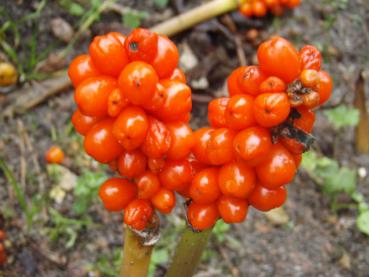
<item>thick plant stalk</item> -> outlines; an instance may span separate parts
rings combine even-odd
[[[359,122],[356,128],[356,151],[360,154],[369,154],[369,117],[366,105],[364,80],[361,74],[357,83],[356,92],[354,100],[354,106],[358,109],[360,113]]]
[[[239,0],[213,0],[189,11],[185,13],[179,15],[153,27],[151,30],[160,34],[164,34],[170,36],[177,34],[193,26],[202,22],[210,19],[219,15],[229,12],[238,8],[239,4]]]
[[[193,276],[197,266],[200,262],[203,251],[207,244],[212,231],[212,228],[201,232],[194,232],[188,227],[187,227],[176,249],[175,255],[169,268],[166,277],[189,277]]]
[[[148,272],[153,246],[144,246],[140,237],[127,227],[125,229],[124,247],[123,252],[123,261],[120,276],[123,277],[146,277]]]

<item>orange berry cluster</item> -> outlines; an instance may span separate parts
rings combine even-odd
[[[4,231],[0,230],[0,265],[4,264],[6,261],[6,255],[4,246],[2,242],[5,238],[6,236]]]
[[[236,223],[244,221],[247,215],[249,205],[261,211],[266,211],[279,207],[285,202],[287,195],[285,186],[293,180],[301,160],[301,153],[307,150],[312,141],[311,133],[315,119],[313,109],[327,101],[332,92],[332,81],[328,73],[320,70],[322,61],[320,53],[314,46],[307,45],[298,52],[291,43],[280,37],[275,37],[259,45],[257,55],[260,66],[244,66],[235,70],[228,78],[228,88],[230,96],[216,99],[209,103],[208,116],[211,127],[202,128],[194,133],[195,142],[193,150],[194,155],[203,167],[194,177],[189,190],[190,201],[187,214],[189,222],[195,230],[203,230],[212,227],[220,216],[226,223]]]
[[[264,17],[267,13],[269,11],[274,15],[278,16],[282,15],[286,8],[291,9],[296,7],[300,5],[301,0],[243,0],[241,2],[240,11],[244,16],[249,17]]]
[[[145,229],[155,209],[165,214],[172,210],[176,202],[174,191],[180,191],[185,184],[191,181],[191,170],[188,156],[193,145],[192,131],[188,124],[192,107],[191,90],[187,85],[183,72],[177,68],[179,57],[177,48],[173,42],[167,38],[145,29],[135,29],[127,36],[114,32],[95,37],[89,47],[89,55],[82,55],[75,58],[69,67],[68,74],[75,88],[74,98],[78,108],[73,115],[72,122],[77,132],[84,136],[84,146],[86,153],[100,163],[108,164],[112,169],[120,174],[123,178],[111,178],[100,187],[99,195],[108,211],[124,211],[124,222],[137,230]]]

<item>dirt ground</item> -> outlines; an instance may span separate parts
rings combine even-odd
[[[72,90],[68,88],[61,93],[49,98],[26,112],[9,117],[0,116],[0,155],[24,192],[26,201],[33,217],[32,224],[27,229],[25,212],[20,208],[16,194],[0,170],[0,228],[7,232],[6,247],[9,261],[0,270],[0,276],[114,276],[122,240],[121,215],[106,213],[97,199],[90,200],[82,215],[72,209],[76,199],[75,189],[59,184],[63,181],[75,184],[75,179],[90,172],[101,177],[98,173],[111,174],[108,169],[93,162],[82,153],[81,140],[74,132],[69,121],[74,108]],[[224,83],[226,76],[240,64],[234,37],[240,37],[243,42],[241,51],[245,53],[248,63],[254,63],[257,44],[274,34],[279,34],[292,40],[298,48],[307,43],[318,46],[324,57],[324,68],[332,74],[335,84],[333,97],[323,109],[328,109],[343,103],[349,105],[353,103],[354,89],[360,72],[369,72],[369,2],[365,0],[304,0],[299,8],[279,18],[245,19],[236,12],[207,22],[174,37],[181,52],[181,61],[194,92],[193,127],[206,126],[206,104],[212,98],[226,93]],[[226,232],[212,238],[206,256],[199,268],[197,276],[369,276],[369,238],[357,230],[355,223],[356,209],[344,209],[334,213],[329,200],[304,171],[300,170],[297,177],[288,189],[289,197],[284,209],[288,217],[287,223],[277,224],[255,210],[251,210],[245,223],[233,226]],[[21,62],[26,63],[33,45],[21,44],[32,36],[36,38],[35,50],[38,54],[47,52],[51,45],[51,53],[57,53],[69,45],[53,35],[51,20],[61,17],[76,29],[80,18],[71,15],[59,6],[57,1],[46,1],[46,6],[32,22],[24,24],[19,28],[20,42],[17,49]],[[369,170],[369,156],[355,154],[353,129],[337,132],[328,123],[322,112],[318,112],[317,123],[313,133],[317,138],[315,149],[349,167]],[[80,39],[64,59],[39,65],[40,71],[48,73],[62,69],[76,54],[86,51],[88,42],[93,36],[112,30],[126,32],[130,29],[123,24],[120,16],[114,12],[105,13],[86,31],[82,32]],[[165,8],[159,8],[150,1],[134,1],[122,0],[115,3],[149,13],[149,17],[143,19],[143,26],[150,26],[197,5],[202,1],[172,0]],[[0,0],[0,27],[9,19],[17,20],[35,11],[38,1],[8,1]],[[61,175],[70,179],[55,177],[52,168],[46,166],[43,157],[46,149],[55,143],[64,149],[67,157]],[[178,206],[175,213],[163,221],[162,246],[170,245],[178,239],[172,232],[180,232],[178,225],[183,226],[183,210]],[[169,259],[158,255],[154,276],[163,276]],[[369,202],[369,178],[358,178],[358,188]],[[12,94],[17,92],[0,92],[0,114],[8,105]],[[36,81],[32,81],[34,92],[43,91]],[[30,91],[21,84],[13,90],[22,89],[25,95]],[[369,79],[364,83],[369,93]],[[236,25],[237,31],[231,30],[232,24]],[[15,38],[10,35],[12,46]]]

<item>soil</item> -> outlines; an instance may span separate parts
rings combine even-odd
[[[64,165],[73,176],[81,176],[86,171],[112,173],[106,168],[102,168],[82,154],[81,141],[71,130],[70,117],[74,109],[72,89],[49,99],[26,113],[9,118],[0,117],[0,158],[4,160],[24,192],[27,203],[41,203],[30,229],[26,227],[25,214],[19,206],[16,196],[4,174],[0,172],[0,229],[4,229],[8,235],[5,243],[9,261],[0,268],[0,276],[110,276],[109,270],[98,272],[94,265],[101,262],[102,257],[108,257],[107,267],[112,266],[112,249],[119,250],[122,243],[121,215],[106,213],[96,199],[91,203],[84,216],[77,216],[72,209],[74,199],[73,192],[67,190],[62,202],[56,203],[49,193],[56,185],[43,159],[45,151],[53,144],[58,144],[64,149],[67,157]],[[293,41],[298,48],[307,43],[319,46],[325,58],[323,67],[331,73],[336,83],[333,96],[324,109],[343,104],[352,105],[356,82],[360,74],[369,70],[369,3],[365,0],[342,0],[326,1],[304,0],[299,8],[279,18],[245,19],[236,12],[207,22],[174,37],[182,53],[182,65],[185,69],[194,94],[193,120],[191,124],[195,128],[206,125],[206,109],[208,100],[226,94],[225,85],[226,76],[240,64],[233,37],[238,36],[244,41],[242,49],[249,64],[254,63],[257,44],[276,33]],[[292,184],[288,186],[289,197],[284,209],[289,217],[288,224],[274,224],[261,213],[251,210],[245,223],[231,227],[221,242],[214,237],[209,246],[213,254],[203,261],[196,276],[369,276],[369,239],[356,228],[355,221],[357,214],[356,209],[345,209],[338,212],[332,211],[329,200],[302,169]],[[357,154],[354,149],[354,131],[349,128],[342,132],[334,131],[320,110],[314,132],[317,142],[313,148],[351,168],[369,170],[369,156]],[[37,36],[36,52],[41,53],[53,44],[53,53],[63,49],[68,45],[58,40],[52,33],[50,21],[60,16],[75,28],[80,18],[72,16],[58,6],[57,1],[48,1],[40,16],[30,23],[19,27],[21,41],[26,40],[33,35]],[[116,1],[121,5],[148,12],[151,16],[143,21],[143,26],[150,26],[173,15],[198,5],[201,1],[172,0],[165,8],[159,9],[150,1],[128,1]],[[129,28],[123,25],[120,16],[109,12],[100,17],[67,56],[68,62],[77,54],[86,51],[89,40],[95,35],[114,30],[126,32]],[[51,233],[57,226],[50,209],[54,209],[66,218],[81,220],[87,217],[93,222],[76,230],[78,238],[71,247],[67,247],[67,234],[59,233],[55,240],[51,240]],[[0,27],[9,18],[15,20],[33,12],[38,1],[21,1],[0,1],[0,8],[7,16],[0,17]],[[173,229],[180,215],[183,219],[183,209],[177,208],[175,214],[162,222],[162,228]],[[358,178],[358,187],[369,202],[369,178]],[[29,47],[21,44],[16,48],[23,62],[29,53]],[[164,276],[166,264],[159,264],[155,276]],[[0,94],[0,105],[12,94]],[[230,21],[237,25],[237,32],[229,31]],[[365,80],[366,92],[369,92],[369,81]],[[75,227],[67,224],[64,231]],[[198,61],[193,67],[189,59]],[[19,84],[16,88],[22,88],[24,84]]]

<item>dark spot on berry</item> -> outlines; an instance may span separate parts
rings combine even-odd
[[[137,52],[139,47],[139,43],[137,42],[130,42],[129,45],[129,49],[133,52]]]

